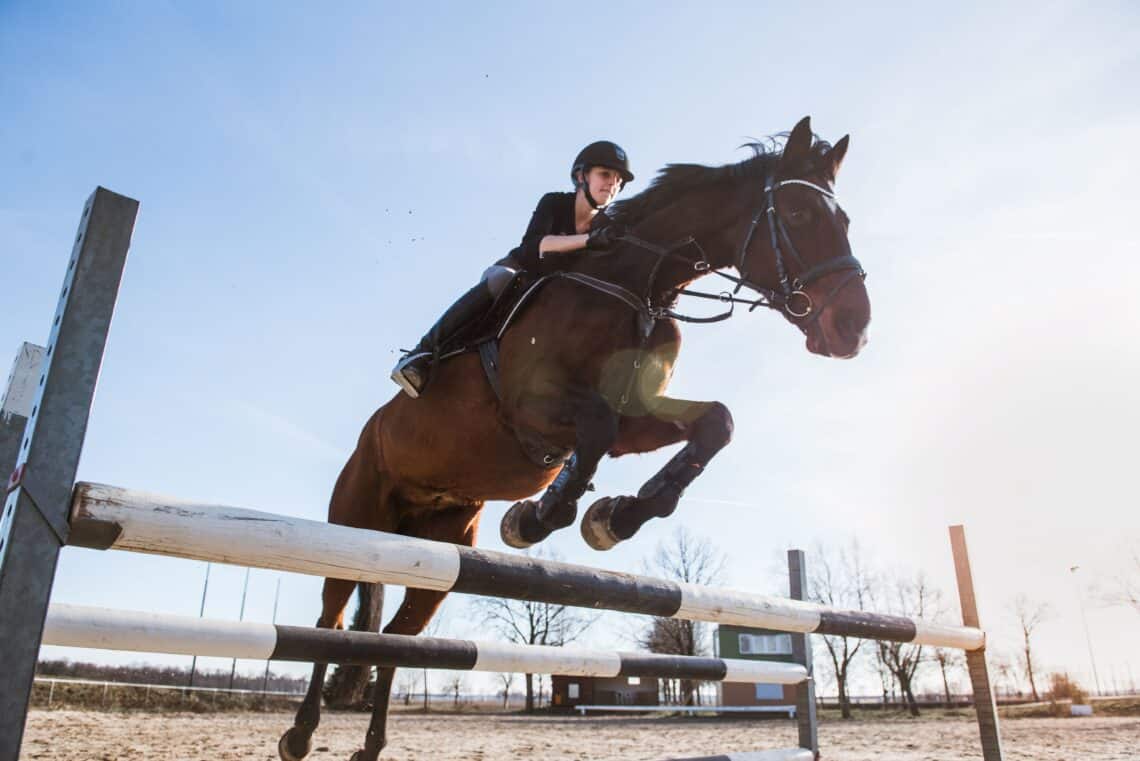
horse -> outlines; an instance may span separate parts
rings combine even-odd
[[[515,501],[500,525],[505,543],[524,548],[575,522],[578,505],[602,457],[649,452],[684,440],[687,444],[634,495],[598,499],[583,516],[581,535],[597,550],[631,538],[647,520],[672,514],[683,492],[732,436],[733,419],[723,402],[678,400],[665,395],[681,341],[675,301],[697,280],[714,273],[735,283],[734,295],[699,294],[777,311],[803,332],[808,352],[836,358],[853,358],[864,345],[871,312],[862,269],[846,239],[849,220],[834,198],[833,184],[850,142],[847,135],[832,145],[815,137],[807,116],[788,133],[781,151],[752,142],[753,157],[721,167],[671,163],[643,193],[615,205],[613,219],[628,231],[610,251],[564,258],[559,269],[534,286],[500,338],[497,383],[487,382],[478,354],[465,353],[438,364],[426,392],[416,401],[400,392],[370,417],[332,490],[328,522],[472,546],[486,500]],[[320,716],[321,695],[327,664],[315,664],[306,696],[278,747],[282,761],[298,761],[308,753]],[[419,635],[439,607],[447,592],[409,588],[386,633]],[[386,725],[394,668],[380,667],[377,674],[371,721],[363,747],[351,761],[374,761],[387,742]],[[345,608],[357,582],[330,578],[324,581],[319,627],[343,629]],[[358,620],[378,621],[381,592],[379,584],[361,584]]]

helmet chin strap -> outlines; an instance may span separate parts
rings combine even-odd
[[[591,194],[586,176],[588,172],[588,168],[580,170],[581,175],[581,179],[578,184],[583,191],[588,204],[593,209],[597,211],[602,208],[596,201]]]

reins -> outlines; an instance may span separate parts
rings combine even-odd
[[[667,318],[690,323],[715,323],[733,317],[736,304],[747,304],[750,312],[759,307],[782,309],[797,320],[810,317],[806,323],[796,323],[804,333],[855,275],[865,279],[865,272],[856,258],[849,254],[833,257],[812,267],[806,267],[776,207],[775,192],[786,185],[798,185],[810,188],[828,198],[836,199],[833,192],[812,182],[795,178],[774,182],[770,176],[765,184],[765,209],[753,216],[735,264],[739,277],[713,268],[700,244],[691,235],[667,248],[628,234],[618,239],[654,254],[658,258],[647,280],[645,302],[650,314],[656,319]],[[712,293],[685,288],[674,289],[669,293],[717,301],[730,305],[726,311],[707,317],[698,317],[679,313],[670,306],[652,306],[652,299],[655,281],[661,266],[667,260],[678,261],[692,266],[694,272],[714,274],[735,284],[732,292]],[[766,217],[768,224],[769,236],[780,287],[779,291],[762,286],[749,279],[745,262],[757,229]],[[817,309],[804,289],[813,282],[827,275],[844,270],[851,270],[827,295],[821,307]],[[780,243],[781,239],[801,272],[793,278],[789,276]],[[695,260],[675,252],[691,245],[695,246],[701,256]],[[741,298],[737,295],[743,287],[757,293],[756,299]],[[803,309],[796,309],[793,301],[803,301]]]
[[[628,234],[619,239],[651,252],[659,258],[648,279],[646,299],[647,305],[651,302],[653,285],[661,265],[668,259],[693,266],[694,272],[714,274],[738,284],[738,291],[744,280],[714,269],[695,238],[689,237],[669,247],[662,247]],[[740,298],[729,292],[712,293],[683,288],[674,289],[671,293],[718,301],[730,305],[726,311],[709,317],[697,317],[680,313],[667,306],[647,307],[656,318],[668,318],[689,323],[707,324],[723,321],[734,315],[735,304],[748,304],[750,311],[760,306],[771,306],[773,299],[779,296],[773,291],[748,283],[751,289],[761,294],[760,298],[754,299]],[[694,260],[674,252],[690,245],[696,246],[701,258]]]

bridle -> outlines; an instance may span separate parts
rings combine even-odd
[[[675,294],[718,300],[730,305],[727,311],[711,317],[693,317],[677,313],[668,307],[650,307],[656,317],[667,317],[687,322],[717,322],[732,316],[735,304],[748,304],[750,312],[760,306],[784,310],[804,333],[833,300],[856,276],[865,279],[866,274],[859,261],[850,253],[832,257],[811,267],[805,265],[776,206],[776,192],[785,186],[797,185],[809,188],[832,200],[837,198],[832,191],[809,181],[795,178],[777,181],[770,175],[766,178],[764,190],[764,208],[753,215],[734,264],[739,277],[714,269],[703,250],[694,238],[688,237],[669,247],[663,247],[630,235],[623,236],[621,240],[655,253],[659,259],[649,278],[647,300],[652,297],[653,285],[661,265],[666,259],[681,260],[690,264],[696,272],[709,272],[735,283],[732,293],[723,292],[715,294],[681,288],[674,290]],[[779,290],[768,288],[750,279],[745,263],[757,230],[766,219],[774,258]],[[805,289],[812,283],[827,275],[844,270],[849,272],[827,294],[818,309]],[[676,252],[689,246],[696,246],[700,257],[695,260]],[[742,287],[758,294],[757,299],[745,299],[737,296]],[[784,256],[785,247],[798,272],[790,275]]]
[[[764,188],[766,205],[763,215],[767,217],[771,247],[773,251],[778,280],[783,298],[782,308],[791,316],[798,319],[806,318],[815,311],[811,298],[804,289],[813,282],[833,272],[849,270],[847,277],[843,278],[828,296],[823,306],[825,308],[839,291],[856,275],[865,279],[866,274],[858,260],[850,253],[830,258],[812,267],[806,267],[776,206],[776,190],[789,185],[797,185],[807,187],[832,200],[836,200],[835,194],[826,188],[806,180],[792,178],[776,182],[769,177]],[[752,239],[762,216],[758,213],[754,215],[739,254],[736,268],[741,275],[736,292],[744,285],[755,288],[748,279],[745,263]],[[789,277],[780,243],[781,238],[800,273],[793,277]],[[804,304],[802,311],[792,306],[795,299],[803,300]],[[822,307],[812,319],[817,319]]]

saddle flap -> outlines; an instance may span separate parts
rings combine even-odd
[[[496,339],[522,299],[540,278],[530,273],[521,270],[510,281],[483,316],[469,324],[445,341],[440,348],[440,357],[451,356],[473,350],[482,344]]]

